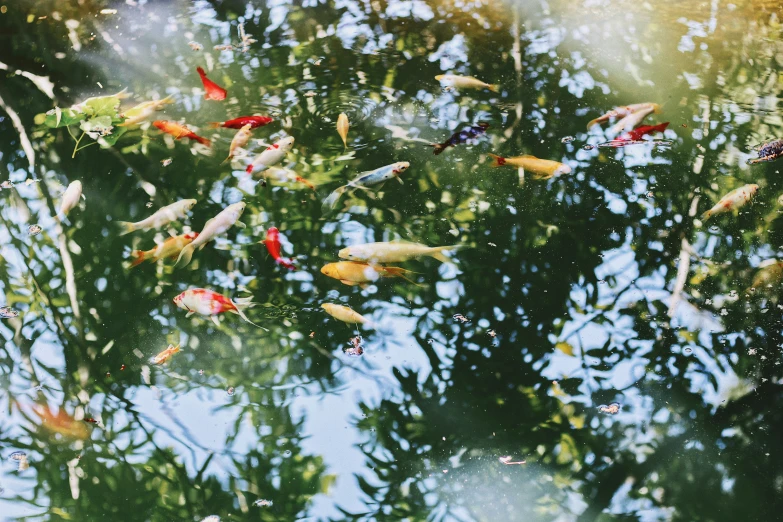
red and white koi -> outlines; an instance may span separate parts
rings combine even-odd
[[[202,67],[197,67],[197,71],[200,77],[205,90],[205,99],[218,101],[226,99],[227,94],[227,90],[208,79],[207,75]]]
[[[281,247],[279,230],[275,227],[270,227],[267,231],[265,240],[261,241],[266,247],[269,253],[277,263],[291,270],[296,270],[295,266],[291,260],[287,260],[281,257]]]
[[[632,129],[638,125],[650,114],[654,112],[659,112],[660,108],[657,104],[650,104],[650,106],[641,109],[625,116],[607,130],[607,134],[611,135],[615,135],[626,130]]]
[[[239,202],[229,206],[218,214],[215,218],[210,219],[206,224],[195,240],[183,248],[177,260],[175,267],[186,266],[191,260],[196,248],[203,249],[205,245],[216,237],[224,233],[235,224],[241,228],[245,228],[244,224],[238,221],[247,205],[243,202]]]
[[[759,188],[758,184],[748,184],[730,192],[721,198],[717,204],[709,210],[702,214],[701,218],[704,221],[715,215],[725,213],[741,207],[750,201],[755,195]]]
[[[617,107],[597,118],[590,121],[587,125],[587,129],[589,129],[596,124],[605,122],[611,120],[609,119],[621,118],[648,108],[652,107],[655,113],[660,112],[660,105],[653,103],[646,102],[625,106]]]
[[[249,175],[254,173],[255,178],[261,177],[260,174],[271,167],[282,161],[293,146],[295,138],[288,136],[271,145],[256,157],[251,164],[247,166],[246,171]]]
[[[176,296],[173,300],[176,306],[187,311],[186,317],[197,314],[211,318],[214,323],[219,326],[217,315],[228,312],[237,314],[245,321],[263,330],[269,331],[249,320],[242,310],[254,306],[255,303],[250,301],[251,298],[244,298],[233,300],[221,294],[207,289],[199,288],[194,289],[189,289]]]

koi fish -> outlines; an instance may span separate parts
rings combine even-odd
[[[248,124],[240,129],[235,135],[232,140],[230,146],[229,155],[225,161],[229,160],[233,157],[235,152],[237,148],[241,148],[245,146],[249,141],[252,136],[252,125]]]
[[[175,353],[179,353],[179,345],[175,346],[171,343],[167,348],[151,359],[149,360],[153,364],[162,364],[164,363],[173,357]]]
[[[374,282],[381,278],[399,277],[411,283],[416,284],[405,276],[413,272],[397,267],[386,267],[351,261],[341,261],[343,262],[329,263],[321,268],[321,273],[327,276],[338,280],[342,283],[349,286],[358,286],[366,287],[368,283]]]
[[[587,125],[587,129],[589,129],[596,124],[605,122],[611,119],[624,117],[644,109],[651,107],[653,107],[654,112],[660,112],[660,107],[658,104],[646,102],[647,103],[632,104],[632,105],[617,107],[610,111],[595,119],[590,121]]]
[[[664,132],[668,126],[670,122],[665,122],[660,124],[641,126],[626,133],[617,138],[618,140],[639,141],[646,135],[650,135],[656,132]]]
[[[390,179],[395,178],[402,184],[403,180],[399,177],[401,173],[408,169],[411,164],[408,162],[399,162],[362,173],[351,182],[336,189],[324,200],[323,209],[327,210],[335,207],[338,200],[342,194],[351,189],[365,188],[382,183]]]
[[[182,249],[175,265],[177,267],[186,266],[191,260],[196,248],[203,249],[206,244],[217,236],[224,233],[235,224],[241,228],[245,228],[244,224],[238,221],[247,205],[243,202],[239,202],[228,206],[215,217],[206,222],[206,223],[196,239]]]
[[[173,104],[174,102],[173,96],[170,95],[160,100],[149,101],[141,103],[126,111],[120,113],[120,117],[125,118],[125,120],[117,126],[124,127],[131,126],[139,124],[148,119],[154,112],[163,110],[167,104]]]
[[[297,270],[292,261],[283,259],[280,254],[281,250],[281,244],[279,238],[279,230],[275,227],[270,227],[267,231],[265,239],[259,243],[264,243],[271,257],[279,264],[291,270]]]
[[[783,156],[783,139],[778,139],[762,144],[758,149],[758,157],[746,160],[749,165],[772,161],[782,156]]]
[[[760,266],[752,281],[751,288],[756,289],[763,287],[769,287],[779,285],[783,279],[783,262],[774,260],[771,260],[762,266]]]
[[[36,404],[32,408],[35,415],[39,417],[42,427],[50,432],[58,434],[68,438],[83,440],[89,438],[90,432],[84,424],[76,420],[62,408],[55,413],[49,407]]]
[[[273,118],[265,116],[242,116],[237,118],[223,122],[212,122],[209,124],[210,128],[217,128],[221,127],[235,129],[240,129],[247,125],[251,125],[251,128],[257,128],[268,124],[274,121]]]
[[[135,250],[131,252],[132,262],[130,267],[135,267],[148,260],[152,261],[153,263],[165,258],[176,259],[184,247],[197,238],[199,234],[195,232],[190,232],[182,235],[169,238],[155,248],[147,251]]]
[[[321,306],[329,315],[342,322],[367,325],[369,327],[373,327],[371,322],[366,318],[357,312],[348,307],[330,303],[323,303]]]
[[[748,184],[730,192],[721,198],[717,204],[709,210],[702,214],[701,219],[705,221],[714,215],[725,213],[743,206],[753,198],[760,186],[754,184]]]
[[[487,89],[493,92],[498,92],[498,84],[488,84],[472,76],[448,75],[439,75],[435,76],[436,81],[444,82],[458,89],[462,88],[483,89]]]
[[[195,199],[181,200],[161,208],[152,215],[145,219],[135,223],[121,221],[117,223],[122,229],[119,235],[124,235],[139,230],[147,230],[155,228],[160,228],[180,219],[184,218],[197,202]]]
[[[344,145],[347,149],[347,135],[350,127],[348,118],[346,114],[341,113],[338,118],[336,126],[337,131],[344,143]]]
[[[187,127],[178,123],[164,120],[157,120],[152,123],[153,125],[163,132],[171,135],[178,140],[184,137],[188,138],[206,146],[211,146],[211,142],[210,140],[197,135]]]
[[[215,83],[208,79],[207,75],[202,67],[197,67],[197,71],[203,84],[205,91],[205,99],[218,101],[226,99],[227,91]]]
[[[389,263],[402,262],[425,256],[429,256],[444,263],[454,263],[442,253],[463,247],[462,245],[431,247],[422,244],[407,242],[376,242],[350,246],[342,249],[338,253],[338,258],[369,263]]]
[[[261,177],[260,174],[281,161],[291,149],[295,140],[293,137],[286,137],[271,145],[256,157],[248,167],[247,165],[246,172],[252,175],[254,171],[258,171],[256,178]]]
[[[238,315],[247,322],[263,330],[269,331],[249,320],[242,310],[256,305],[247,298],[243,298],[232,300],[223,295],[207,289],[199,288],[187,290],[176,296],[173,300],[176,306],[187,311],[187,318],[194,314],[210,317],[217,327],[220,325],[216,315],[227,312],[234,313]]]
[[[643,108],[624,117],[607,130],[607,134],[614,135],[628,129],[632,129],[638,125],[650,114],[657,111],[658,106],[656,104],[652,104],[653,106]]]
[[[499,167],[507,165],[523,169],[532,174],[533,179],[545,180],[557,175],[572,173],[571,167],[565,164],[556,161],[541,159],[535,157],[531,155],[526,155],[506,158],[491,154],[488,155],[493,158],[492,167]]]
[[[82,183],[78,180],[70,183],[63,194],[59,211],[58,216],[61,216],[65,217],[71,210],[77,206],[82,196]]]
[[[440,155],[446,148],[455,146],[467,142],[484,134],[489,127],[489,123],[482,122],[477,125],[467,128],[455,133],[447,140],[443,143],[439,144],[430,144],[434,149],[434,155]]]

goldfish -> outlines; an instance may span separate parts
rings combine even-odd
[[[215,83],[208,79],[207,75],[202,67],[197,67],[197,73],[199,74],[205,90],[205,99],[218,101],[226,99],[227,91]]]
[[[617,138],[622,140],[637,141],[641,140],[646,135],[650,135],[656,132],[664,132],[668,126],[670,122],[665,122],[660,124],[641,126]]]
[[[342,113],[338,116],[336,127],[338,133],[342,139],[346,148],[347,148],[347,135],[350,127],[348,118],[346,114]]]
[[[369,283],[376,281],[381,278],[388,277],[399,277],[411,283],[415,283],[406,277],[406,274],[413,273],[400,267],[386,267],[358,262],[348,261],[332,263],[327,264],[321,268],[321,273],[327,276],[338,280],[342,283],[349,286],[354,286],[358,285],[364,287]]]
[[[164,109],[165,105],[174,103],[174,100],[172,96],[168,96],[160,100],[156,100],[144,102],[137,105],[132,108],[120,113],[120,117],[125,118],[125,119],[119,126],[119,127],[136,125],[148,119],[155,111],[159,111]]]
[[[648,115],[658,111],[658,107],[655,103],[650,106],[643,108],[625,116],[607,130],[607,133],[614,135],[628,129],[632,129],[641,123]]]
[[[292,261],[283,259],[280,254],[281,250],[281,244],[279,238],[279,230],[275,227],[271,227],[267,230],[266,237],[261,243],[265,244],[268,251],[274,260],[279,264],[291,270],[296,270],[296,268],[292,262]]]
[[[132,262],[130,267],[135,267],[148,260],[155,262],[164,258],[176,259],[184,247],[197,238],[199,234],[194,232],[184,234],[169,238],[155,248],[147,251],[135,250],[131,252]]]
[[[259,174],[280,162],[292,148],[295,140],[293,137],[286,137],[271,145],[256,157],[246,169],[247,174],[251,174],[257,170]]]
[[[58,216],[62,216],[65,217],[71,210],[77,206],[82,195],[82,183],[78,180],[70,183],[63,194],[59,211]]]
[[[783,261],[770,260],[761,265],[760,265],[753,279],[751,287],[755,289],[763,287],[770,287],[779,285],[783,279]]]
[[[555,161],[536,158],[535,156],[527,155],[506,158],[491,154],[488,154],[493,158],[492,167],[498,167],[506,165],[522,168],[527,172],[531,173],[533,178],[543,180],[549,179],[556,175],[571,173],[572,169],[568,165]]]
[[[589,129],[596,124],[605,122],[611,119],[624,117],[639,111],[652,107],[655,113],[661,112],[659,104],[649,103],[644,103],[634,104],[627,106],[616,107],[616,108],[591,121],[587,125],[587,129]]]
[[[156,120],[152,124],[163,132],[171,135],[178,140],[184,137],[188,138],[206,146],[211,146],[211,141],[196,134],[187,127],[178,123],[164,120]]]
[[[257,128],[268,124],[274,121],[272,117],[253,115],[255,116],[243,116],[223,122],[212,122],[208,125],[212,128],[216,128],[221,127],[235,129],[240,129],[246,125],[251,125],[251,128]]]
[[[150,362],[157,365],[163,364],[167,362],[172,356],[180,351],[180,345],[175,346],[170,343],[167,348],[162,351],[152,358]]]
[[[466,142],[476,138],[484,134],[489,127],[489,123],[482,122],[477,125],[467,128],[455,133],[447,140],[443,143],[439,144],[430,144],[434,149],[434,155],[440,155],[446,148],[455,146]]]
[[[206,223],[196,239],[184,247],[180,253],[175,266],[186,266],[191,260],[196,248],[203,249],[206,244],[217,236],[222,234],[234,225],[244,228],[244,224],[238,221],[247,205],[243,202],[239,202],[228,206],[215,217],[211,219]]]
[[[223,295],[207,289],[199,288],[187,290],[176,296],[173,300],[176,306],[187,311],[186,317],[196,314],[210,317],[215,324],[219,327],[219,322],[216,316],[222,313],[229,312],[237,314],[245,321],[261,329],[266,331],[266,329],[250,321],[247,316],[243,313],[242,309],[256,305],[247,298],[232,300]]]
[[[329,315],[342,322],[358,324],[364,324],[372,328],[372,323],[366,318],[357,312],[346,306],[329,303],[323,303],[321,306]]]
[[[90,432],[84,424],[76,420],[66,412],[64,408],[59,409],[55,414],[48,406],[36,405],[33,406],[33,412],[38,416],[41,421],[41,426],[48,431],[61,435],[67,438],[83,440],[89,438]]]
[[[477,78],[470,76],[451,75],[447,74],[448,75],[438,75],[434,78],[439,81],[444,82],[458,89],[464,88],[481,89],[487,89],[493,92],[498,92],[498,84],[489,84],[477,79]]]
[[[122,229],[119,235],[124,235],[139,230],[147,230],[155,228],[160,228],[180,219],[184,218],[197,202],[195,199],[184,199],[161,208],[152,215],[141,221],[134,223],[120,221],[118,224]]]
[[[445,263],[453,262],[442,253],[460,248],[462,245],[431,247],[422,244],[407,242],[377,242],[355,245],[344,248],[338,252],[338,258],[369,263],[387,263],[402,262],[424,256],[429,256]]]
[[[245,146],[248,142],[252,136],[252,131],[251,133],[252,126],[251,124],[247,124],[240,129],[235,135],[232,140],[230,145],[229,154],[226,161],[232,158],[237,148],[241,148]]]
[[[717,204],[709,210],[702,214],[701,218],[705,221],[714,215],[725,213],[743,206],[753,198],[760,186],[754,184],[748,184],[730,192],[721,198]]]
[[[410,167],[410,162],[398,162],[377,169],[359,174],[359,176],[349,183],[336,189],[326,198],[323,204],[324,210],[335,207],[339,197],[349,189],[360,188],[365,188],[382,183],[390,179],[395,178],[401,183],[403,182],[399,175]]]

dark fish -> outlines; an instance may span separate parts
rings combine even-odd
[[[763,162],[771,161],[783,156],[783,139],[777,139],[761,146],[758,151],[758,158],[748,160],[748,164],[755,164]]]
[[[438,155],[443,152],[446,148],[455,146],[476,138],[484,134],[489,127],[488,123],[482,122],[477,125],[462,130],[454,134],[447,140],[443,143],[430,145],[434,148],[434,154]]]

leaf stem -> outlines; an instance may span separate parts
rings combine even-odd
[[[82,132],[82,133],[76,142],[72,156],[72,160],[75,156],[76,152],[78,152],[78,146],[80,142],[85,134],[85,132]]]

